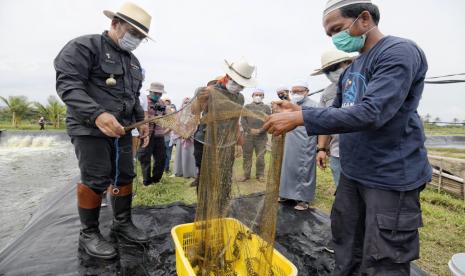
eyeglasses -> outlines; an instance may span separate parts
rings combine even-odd
[[[133,36],[138,38],[142,40],[143,43],[147,42],[148,40],[146,36],[147,35],[145,35],[136,29],[132,27],[128,24],[127,32]]]
[[[297,90],[292,90],[291,93],[294,94],[303,94],[309,91],[308,89],[295,89]]]

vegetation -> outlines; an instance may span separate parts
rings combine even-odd
[[[461,200],[454,198],[444,193],[438,193],[435,189],[426,188],[421,194],[421,201],[423,213],[424,227],[420,229],[421,249],[421,259],[416,262],[422,269],[434,275],[449,275],[447,264],[452,255],[459,252],[463,252],[465,245],[465,203]],[[191,204],[196,202],[195,188],[188,186],[192,180],[178,177],[171,177],[165,174],[160,184],[145,187],[141,184],[142,180],[140,172],[140,168],[138,168],[138,176],[136,179],[136,194],[135,205],[155,205],[164,204],[181,201]],[[317,170],[317,196],[311,207],[320,209],[329,215],[334,198],[335,188],[330,170]],[[246,183],[240,184],[232,190],[240,190],[243,195],[256,191],[250,187],[257,187],[257,189],[262,189],[264,184],[252,180]],[[235,165],[235,172],[241,172],[241,160],[238,159]]]
[[[38,119],[42,116],[45,118],[46,124],[52,125],[54,129],[63,129],[64,127],[63,123],[66,113],[66,106],[60,102],[58,98],[54,96],[50,96],[45,105],[37,102],[30,102],[25,96],[11,96],[7,98],[0,97],[1,102],[5,103],[5,107],[0,107],[0,129],[27,130],[38,130]]]
[[[428,148],[428,154],[439,156],[449,157],[454,158],[458,158],[465,159],[465,149],[445,148]]]
[[[11,118],[11,126],[18,127],[23,119],[30,110],[31,103],[29,102],[28,101],[26,97],[22,96],[12,96],[8,97],[8,99],[5,98],[0,96],[0,98],[6,106],[5,112],[9,114]]]
[[[425,123],[424,126],[425,134],[428,136],[461,136],[465,135],[465,124],[449,125],[440,125],[429,123]]]
[[[57,97],[53,96],[49,96],[48,100],[46,101],[49,102],[45,106],[38,102],[35,102],[34,104],[39,114],[45,118],[46,120],[48,119],[53,124],[54,128],[60,128],[60,122],[65,118],[66,114],[66,109],[65,105],[61,104],[57,98]]]

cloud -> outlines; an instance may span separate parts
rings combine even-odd
[[[244,56],[257,64],[260,86],[266,89],[266,99],[275,98],[274,89],[283,84],[289,84],[296,79],[306,78],[314,69],[320,66],[320,53],[333,45],[322,29],[321,16],[325,1],[292,0],[256,1],[239,0],[233,1],[203,0],[191,1],[187,0],[167,1],[134,0],[153,14],[151,34],[156,41],[144,44],[135,51],[147,73],[146,88],[152,80],[164,82],[171,98],[179,105],[183,97],[192,96],[196,88],[222,73],[223,58],[236,59]],[[123,1],[61,1],[47,0],[37,1],[15,0],[3,0],[0,4],[0,36],[2,40],[0,47],[0,95],[25,95],[34,100],[45,101],[48,96],[55,93],[53,60],[65,43],[74,37],[92,33],[100,33],[109,26],[109,20],[102,13],[103,9],[117,10]],[[462,12],[465,8],[465,0],[428,1],[376,0],[382,10],[380,28],[384,33],[406,37],[416,41],[424,50],[427,55],[430,69],[428,75],[432,76],[465,71],[465,58],[463,54],[465,31]],[[465,97],[463,85],[426,86],[419,110],[423,114],[428,113],[448,119],[457,117],[465,120],[462,107]],[[322,76],[309,78],[310,90],[314,91],[326,86],[329,82]],[[245,97],[250,100],[250,95],[245,92]]]

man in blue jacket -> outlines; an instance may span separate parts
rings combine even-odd
[[[336,265],[333,275],[409,275],[411,261],[419,258],[419,240],[418,229],[422,224],[419,194],[431,177],[431,170],[424,145],[424,131],[417,110],[422,93],[427,66],[426,58],[422,50],[412,41],[392,36],[384,36],[377,27],[380,16],[378,8],[368,0],[329,0],[324,12],[323,21],[324,29],[338,49],[347,52],[361,52],[359,56],[339,78],[337,96],[331,108],[300,108],[286,101],[276,102],[283,112],[269,116],[264,128],[275,135],[280,135],[301,125],[305,126],[309,135],[331,134],[340,133],[340,145],[342,173],[331,215],[331,222]]]

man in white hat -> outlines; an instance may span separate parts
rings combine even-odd
[[[221,209],[217,211],[222,214],[228,206],[232,179],[232,172],[235,156],[235,145],[243,145],[240,129],[239,121],[244,102],[244,97],[240,92],[246,87],[256,87],[256,81],[253,75],[255,67],[243,59],[237,62],[230,62],[226,60],[223,67],[226,74],[217,80],[215,84],[207,87],[197,89],[195,98],[192,104],[192,112],[206,117],[212,114],[214,119],[216,115],[223,114],[231,114],[229,119],[223,119],[214,123],[201,124],[195,136],[196,139],[203,143],[205,147],[211,146],[214,142],[219,143],[215,146],[220,146],[221,150],[218,156],[209,157],[206,162],[203,156],[200,171],[200,177],[207,174],[211,174],[213,170],[218,172],[221,165],[222,176],[219,184],[223,192],[219,198],[211,199],[221,204]],[[208,188],[204,185],[198,186],[198,194],[199,198],[208,198],[209,193]],[[207,106],[208,102],[212,103]],[[208,166],[216,166],[213,168]]]
[[[250,179],[252,163],[253,153],[255,150],[256,162],[255,167],[256,171],[255,175],[257,180],[260,182],[264,182],[265,162],[266,145],[268,140],[268,136],[266,131],[262,129],[264,122],[261,120],[251,117],[243,116],[241,119],[241,124],[244,134],[243,157],[243,165],[244,177],[239,180],[243,182]],[[245,109],[262,114],[271,115],[271,110],[270,106],[263,103],[264,95],[265,97],[264,90],[256,88],[252,94],[253,103],[245,105]]]
[[[332,49],[323,53],[321,59],[321,67],[311,74],[313,76],[324,74],[331,83],[328,87],[326,87],[320,99],[320,107],[330,107],[332,105],[337,93],[337,84],[342,73],[350,64],[355,56],[345,52],[336,49]],[[332,135],[318,135],[317,156],[317,165],[324,170],[326,167],[326,162],[327,154],[330,153],[330,167],[333,175],[333,179],[336,186],[338,185],[340,176],[339,142],[339,136],[336,134]]]
[[[141,164],[141,169],[143,177],[143,184],[146,186],[159,182],[163,176],[165,165],[166,155],[165,140],[165,136],[170,130],[162,127],[154,123],[149,123],[149,141],[147,147],[142,147],[139,151],[139,160]],[[150,93],[146,96],[147,108],[146,116],[151,117],[167,115],[165,102],[161,98],[163,94],[166,94],[163,83],[159,82],[152,82],[147,90]],[[154,161],[152,167],[152,156]]]
[[[418,228],[422,226],[420,202],[420,193],[431,179],[432,170],[428,161],[422,122],[417,111],[422,94],[428,65],[423,51],[412,41],[394,36],[384,36],[378,28],[380,16],[378,7],[369,0],[329,0],[324,12],[323,23],[325,31],[340,51],[361,53],[343,73],[338,83],[338,93],[332,107],[303,109],[284,101],[277,103],[283,112],[269,117],[265,127],[276,136],[303,124],[309,134],[329,134],[340,133],[341,175],[331,215],[331,222],[336,263],[333,275],[410,275],[410,262],[419,258],[419,239]]]
[[[111,194],[114,216],[112,230],[116,237],[132,242],[143,243],[148,241],[148,235],[134,225],[131,218],[132,182],[135,176],[131,148],[131,133],[126,133],[123,126],[144,120],[144,113],[138,99],[143,78],[141,66],[138,60],[132,53],[142,41],[148,37],[151,17],[144,9],[132,3],[125,3],[118,12],[103,11],[111,20],[110,30],[99,34],[81,36],[72,40],[65,45],[54,61],[57,93],[66,105],[68,112],[66,121],[68,133],[74,146],[81,173],[81,179],[77,186],[78,209],[81,222],[79,244],[90,256],[106,259],[114,258],[118,254],[114,246],[103,238],[99,230],[99,216],[102,193],[111,185]],[[148,125],[142,125],[139,130],[142,139],[148,135]]]
[[[314,200],[316,187],[316,151],[317,137],[314,135],[308,135],[304,126],[300,126],[289,132],[286,136],[284,148],[284,153],[281,174],[279,193],[280,201],[295,201],[294,209],[300,211],[304,211],[308,209],[310,203]],[[308,97],[309,91],[309,87],[307,81],[297,81],[291,86],[290,98],[291,102],[297,105],[305,108],[318,106],[317,103]]]

